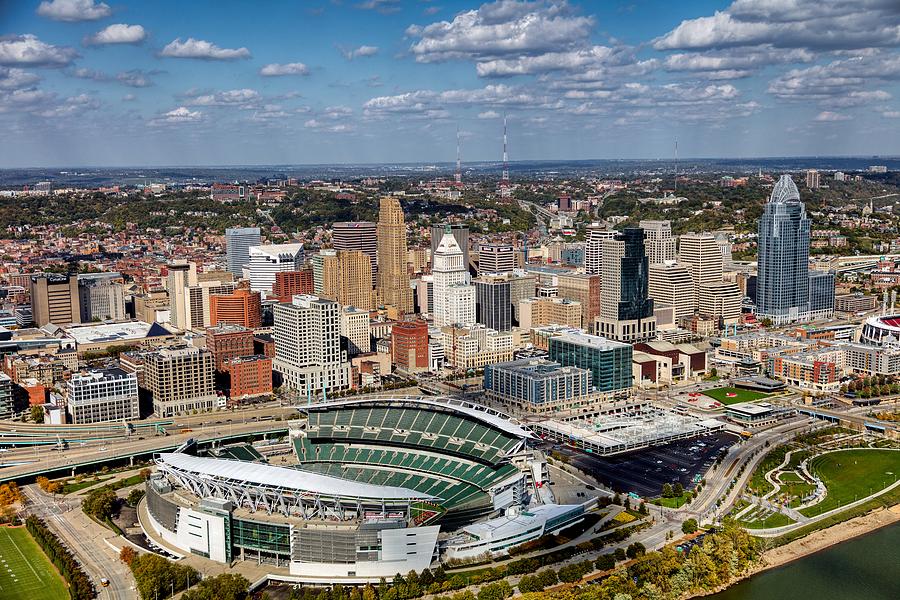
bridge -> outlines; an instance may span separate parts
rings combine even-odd
[[[797,411],[803,415],[828,422],[858,431],[876,433],[892,439],[900,439],[900,426],[896,423],[882,421],[863,415],[858,415],[820,408],[801,407]]]

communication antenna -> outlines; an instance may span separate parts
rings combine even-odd
[[[457,184],[461,184],[462,176],[461,170],[460,147],[460,138],[459,127],[457,124],[456,135],[456,167],[455,180]]]
[[[503,160],[502,181],[504,185],[508,183],[509,179],[508,157],[507,148],[507,119],[506,114],[504,114],[503,127]]]
[[[675,139],[674,144],[674,191],[677,196],[677,187],[678,167],[677,163],[678,157],[678,146],[677,139]]]

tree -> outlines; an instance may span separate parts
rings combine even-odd
[[[142,481],[146,481],[150,478],[152,473],[150,469],[148,468],[144,468],[139,471],[139,476],[141,480]]]
[[[82,503],[82,508],[85,513],[101,520],[104,520],[111,517],[115,509],[118,502],[118,498],[113,490],[104,486],[89,493]]]
[[[595,567],[599,570],[603,571],[610,570],[615,568],[616,560],[613,554],[601,554],[595,562]]]
[[[44,423],[44,411],[42,406],[37,405],[30,408],[30,419],[35,423]]]
[[[665,498],[671,498],[673,495],[672,485],[669,483],[665,483],[662,487],[662,497]]]
[[[691,534],[696,532],[698,528],[698,524],[695,518],[690,518],[683,521],[681,529],[684,534]]]
[[[684,489],[681,483],[680,482],[676,482],[673,487],[673,496],[676,497],[681,497],[684,493]]]
[[[477,600],[504,600],[512,595],[513,591],[509,583],[504,580],[500,581],[483,586],[479,591],[477,595]]]
[[[119,556],[121,562],[129,566],[137,555],[137,552],[130,546],[125,545],[121,548]]]
[[[145,494],[145,490],[137,488],[130,491],[126,499],[126,502],[128,505],[133,507],[137,505],[140,500],[142,499]]]
[[[616,561],[616,562],[620,562],[626,559],[626,553],[624,549],[620,548],[616,548],[613,554]]]
[[[644,555],[646,552],[646,548],[642,543],[638,542],[634,542],[627,547],[626,552],[626,556],[630,559],[634,559]]]
[[[224,573],[213,577],[208,577],[182,595],[182,600],[242,600],[247,597],[250,582],[241,575],[233,573]],[[335,596],[340,594],[331,594]]]

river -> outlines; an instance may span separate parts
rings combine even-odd
[[[900,599],[900,524],[895,524],[795,561],[779,568],[763,572],[709,598],[716,600],[895,600]]]

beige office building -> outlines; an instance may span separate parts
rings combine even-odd
[[[205,349],[194,347],[182,348],[167,348],[149,353],[143,358],[144,384],[152,395],[154,414],[158,417],[170,417],[195,411],[207,411],[217,407],[217,399],[214,389],[214,359],[212,353]]]
[[[520,327],[525,330],[548,325],[558,325],[575,328],[582,328],[582,306],[580,302],[558,297],[551,297],[545,298],[534,297],[519,301],[519,319]]]
[[[408,253],[406,227],[402,208],[397,198],[383,197],[380,202],[379,221],[377,226],[378,292],[380,302],[386,306],[394,306],[400,312],[405,314],[413,311],[413,301],[407,265]]]
[[[666,305],[674,308],[676,320],[683,317],[690,317],[694,312],[694,289],[693,280],[687,267],[673,261],[669,261],[662,263],[650,264],[649,271],[648,295],[654,300],[656,306]]]
[[[39,327],[52,323],[58,326],[63,326],[80,322],[79,292],[77,279],[76,275],[69,275],[49,273],[31,276],[31,297],[33,321]]]
[[[694,298],[695,308],[699,308],[699,299],[698,292],[701,286],[720,283],[723,279],[723,261],[722,254],[715,237],[710,234],[686,234],[680,236],[678,261],[686,267],[690,273],[694,284]]]
[[[322,297],[333,300],[344,306],[354,306],[367,311],[375,307],[373,300],[371,261],[368,255],[360,251],[347,251],[339,250],[333,255],[323,255],[322,260],[322,272],[323,290]]]

